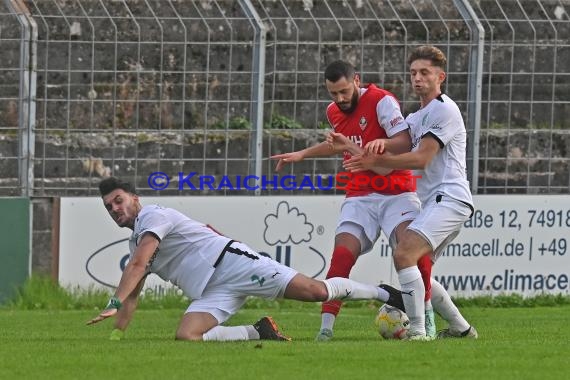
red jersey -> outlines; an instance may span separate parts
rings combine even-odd
[[[362,148],[369,142],[381,138],[389,138],[398,133],[407,129],[408,127],[401,113],[399,103],[393,94],[372,84],[360,89],[361,93],[357,106],[354,111],[348,114],[342,112],[334,102],[328,105],[326,113],[328,120],[335,132],[344,134]],[[395,170],[383,177],[372,171],[366,171],[353,174],[349,184],[348,176],[352,176],[347,173],[347,179],[341,183],[346,186],[346,197],[361,196],[376,192],[382,194],[400,194],[406,192],[415,191],[415,184],[411,170]],[[344,161],[352,157],[348,152],[344,152]],[[337,187],[339,180],[337,176]]]

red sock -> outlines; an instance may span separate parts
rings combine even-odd
[[[424,283],[425,291],[425,301],[431,300],[431,279],[432,263],[430,254],[426,254],[422,256],[418,262],[418,267],[422,276],[422,279]]]
[[[334,249],[331,260],[331,264],[328,272],[325,278],[339,277],[348,278],[351,270],[357,260],[349,249],[343,246],[339,246]],[[332,301],[324,302],[321,309],[321,313],[329,313],[337,316],[343,303],[339,300],[334,300]]]

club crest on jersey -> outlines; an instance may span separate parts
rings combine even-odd
[[[363,130],[367,127],[367,121],[365,117],[363,116],[362,116],[359,121],[359,125],[362,131]]]

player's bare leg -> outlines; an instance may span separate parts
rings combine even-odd
[[[176,335],[176,340],[186,340],[199,341],[204,340],[203,335],[208,331],[218,325],[218,322],[212,314],[204,312],[189,312],[184,314],[180,322]]]
[[[316,280],[308,277],[298,272],[288,284],[284,293],[284,298],[302,301],[311,302],[338,300],[378,300],[387,303],[389,294],[383,289],[377,286],[365,284],[341,277],[336,277],[324,280]]]

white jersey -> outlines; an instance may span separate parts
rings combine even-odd
[[[407,116],[405,120],[409,123],[412,142],[412,151],[416,151],[419,147],[424,136],[429,135],[436,139],[441,149],[435,156],[425,170],[415,170],[414,174],[420,176],[417,181],[417,193],[423,205],[438,194],[443,194],[460,201],[473,205],[472,196],[466,174],[466,130],[460,111],[455,102],[443,93],[423,108]]]
[[[129,241],[130,251],[132,256],[144,233],[153,233],[160,241],[158,248],[149,264],[148,271],[156,274],[164,280],[169,281],[183,290],[186,296],[193,299],[199,299],[203,291],[214,272],[216,262],[231,239],[218,234],[205,224],[198,222],[171,208],[166,208],[156,205],[149,205],[143,207],[135,221],[133,232]]]

